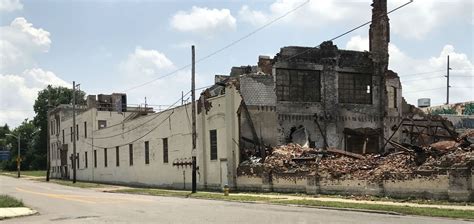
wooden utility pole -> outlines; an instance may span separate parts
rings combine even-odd
[[[192,80],[191,84],[192,112],[192,193],[196,193],[196,163],[196,133],[196,115],[195,94],[195,48],[193,44],[192,46]]]
[[[73,151],[72,158],[73,176],[73,183],[76,183],[76,116],[75,106],[76,102],[76,85],[74,80],[73,83],[73,92],[72,99],[73,117],[73,126],[72,130],[73,138]]]
[[[54,128],[55,127],[50,127],[50,97],[48,101],[47,119],[47,156],[47,166],[46,181],[49,181],[50,174],[51,152],[50,139],[51,137],[50,132],[50,128]]]
[[[447,88],[446,103],[448,106],[449,102],[449,93],[450,83],[449,85],[450,81],[450,74],[449,74],[451,69],[449,63],[450,65],[449,54],[447,57],[447,76],[446,74],[447,80]]]

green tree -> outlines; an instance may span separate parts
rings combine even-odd
[[[12,131],[10,133],[16,136],[20,136],[20,150],[22,161],[21,168],[22,170],[31,169],[36,169],[32,167],[36,159],[38,159],[36,151],[34,147],[35,141],[38,141],[37,132],[38,129],[34,126],[33,121],[25,119],[21,124]],[[5,143],[9,148],[11,152],[11,156],[10,160],[2,163],[2,169],[11,170],[16,170],[16,160],[18,153],[18,141],[16,137],[10,136],[5,135]]]
[[[48,135],[47,131],[48,119],[47,117],[48,109],[51,109],[61,104],[68,104],[72,103],[73,90],[68,88],[62,87],[55,87],[48,85],[45,89],[39,92],[34,104],[34,110],[36,114],[33,121],[34,126],[39,129],[36,136],[32,139],[34,150],[34,154],[32,155],[32,159],[30,169],[46,169],[47,157],[47,139]],[[76,91],[76,105],[85,104],[85,92],[81,91]]]

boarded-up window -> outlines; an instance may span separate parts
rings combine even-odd
[[[388,99],[388,104],[389,108],[397,108],[397,91],[395,87],[389,86],[387,87]]]
[[[370,74],[348,73],[339,73],[338,80],[338,87],[339,103],[345,103],[366,104],[372,104],[372,78]]]
[[[117,146],[116,149],[116,166],[119,167],[120,163],[120,157],[119,150],[119,146]]]
[[[108,166],[107,153],[107,148],[104,148],[104,167],[107,167]]]
[[[145,141],[145,164],[149,164],[149,142],[147,141]]]
[[[168,163],[168,138],[163,138],[163,161],[164,163]]]
[[[286,101],[309,102],[320,102],[320,71],[312,70],[297,70],[281,69],[277,69],[276,82],[276,87],[277,99],[280,101]]]
[[[210,130],[210,159],[213,160],[217,160],[217,131],[215,130]]]
[[[129,144],[129,165],[132,166],[133,166],[133,144]]]

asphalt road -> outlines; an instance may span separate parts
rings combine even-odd
[[[256,223],[260,224],[269,223],[397,223],[431,224],[438,223],[471,223],[463,221],[448,219],[411,216],[403,216],[332,210],[261,204],[228,202],[209,200],[166,197],[135,195],[99,192],[91,189],[83,189],[48,183],[17,179],[0,175],[0,193],[10,195],[23,200],[26,205],[38,211],[39,215],[6,220],[2,223],[200,223]]]

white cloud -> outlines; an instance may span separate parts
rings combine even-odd
[[[46,71],[39,68],[35,68],[33,69],[28,69],[19,75],[9,74],[0,74],[0,124],[7,123],[11,126],[14,127],[21,123],[26,118],[31,118],[34,116],[33,107],[32,107],[39,91],[43,89],[48,85],[69,87],[70,85],[50,71]]]
[[[348,1],[326,0],[324,1],[310,1],[296,11],[286,16],[282,19],[285,23],[293,25],[311,27],[318,27],[335,21],[348,20],[352,17],[363,15],[369,15],[370,5],[368,4],[360,4],[360,2]],[[242,6],[239,12],[239,18],[243,21],[256,25],[262,25],[273,19],[277,18],[302,5],[306,1],[281,0],[277,0],[269,6],[268,10],[253,10],[247,5]]]
[[[128,55],[127,59],[119,65],[119,69],[124,73],[129,76],[134,76],[149,77],[155,75],[161,75],[158,73],[174,68],[173,63],[162,53],[155,50],[148,50],[141,47],[137,46],[134,52]]]
[[[171,27],[179,31],[186,32],[191,32],[198,33],[206,35],[212,35],[218,32],[222,32],[234,30],[236,27],[236,20],[231,14],[230,9],[211,9],[204,7],[204,8],[193,6],[190,11],[178,11],[171,19],[170,23]]]
[[[452,87],[450,90],[450,102],[460,102],[473,100],[472,93],[474,90],[474,65],[467,55],[456,51],[452,45],[445,45],[438,55],[427,58],[415,58],[408,55],[399,48],[393,44],[389,44],[390,61],[389,68],[399,74],[403,87],[403,95],[409,103],[416,105],[417,98],[431,98],[433,105],[444,104],[446,97],[445,87],[447,79],[443,77],[446,73],[447,54],[450,56],[450,67],[454,69],[450,73],[450,84]],[[352,50],[368,50],[369,46],[369,41],[368,37],[354,36],[346,43],[346,48]]]
[[[0,12],[12,12],[18,10],[22,10],[23,8],[23,4],[19,1],[21,0],[0,0]]]
[[[439,27],[457,22],[464,22],[472,25],[473,19],[472,14],[473,4],[473,0],[432,1],[428,1],[418,0],[389,15],[392,32],[405,38],[425,39],[428,35],[433,30]],[[294,26],[300,26],[313,28],[317,28],[323,26],[332,26],[336,22],[343,22],[346,24],[361,24],[371,19],[371,0],[352,1],[326,0],[324,1],[311,1],[306,5],[282,19],[284,23]],[[239,12],[239,20],[258,26],[264,24],[270,20],[281,16],[305,1],[281,0],[276,0],[265,10],[253,10],[247,5],[242,6]],[[388,11],[408,2],[408,0],[390,0],[388,3]]]
[[[23,71],[27,67],[35,66],[33,57],[37,54],[40,53],[48,52],[51,44],[50,33],[40,28],[36,28],[23,17],[18,17],[13,20],[9,26],[0,27],[0,32],[2,35],[0,42],[0,73],[18,73]]]
[[[39,91],[43,89],[48,85],[59,86],[70,86],[69,84],[50,71],[43,70],[36,65],[35,56],[49,51],[51,43],[50,33],[40,28],[36,28],[23,17],[16,18],[7,26],[0,27],[1,38],[0,43],[0,124],[7,123],[13,127],[19,125],[24,119],[34,117],[33,105]]]

